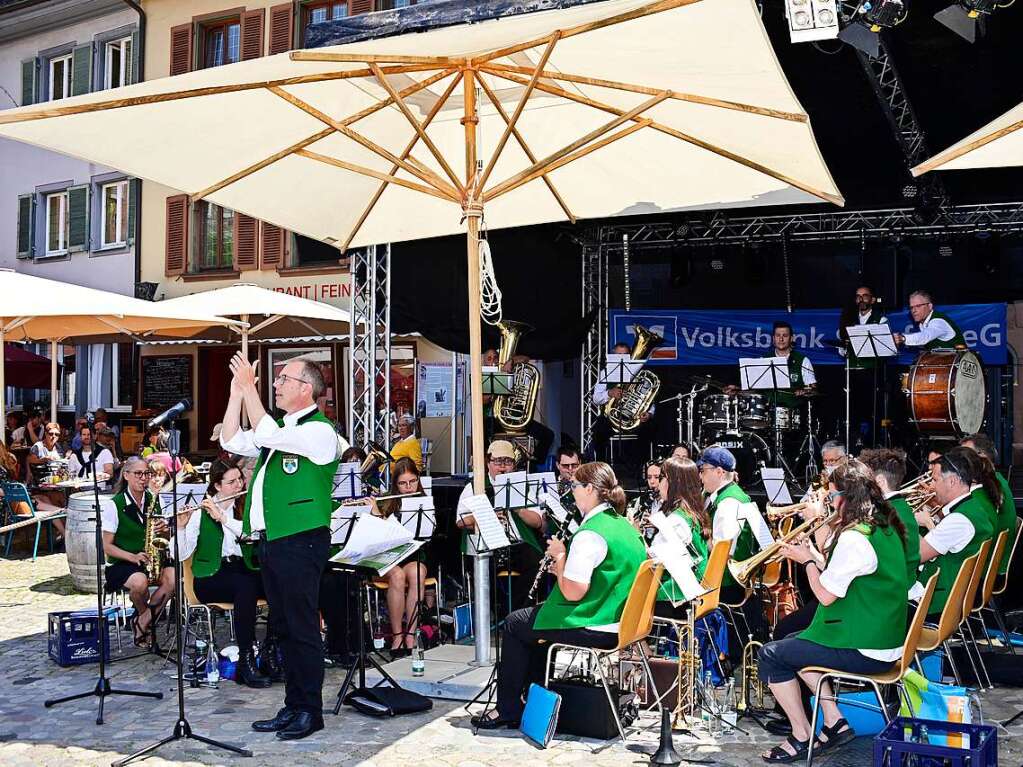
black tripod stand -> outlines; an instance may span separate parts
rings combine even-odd
[[[100,726],[104,721],[104,705],[106,696],[120,695],[158,699],[163,699],[163,693],[126,690],[112,688],[106,674],[106,661],[108,638],[108,625],[103,603],[104,597],[102,521],[96,472],[96,460],[100,451],[94,444],[89,463],[93,479],[93,495],[95,519],[96,576],[97,582],[97,618],[99,661],[98,679],[93,689],[59,698],[46,700],[43,705],[47,708],[62,703],[94,696],[99,698],[98,710],[96,722]]]
[[[187,610],[184,600],[182,572],[178,531],[177,511],[178,507],[177,490],[177,472],[174,467],[179,466],[177,445],[172,445],[170,452],[171,459],[172,497],[171,533],[175,548],[174,569],[176,614],[174,618],[176,647],[178,717],[171,735],[149,745],[125,758],[112,763],[112,767],[120,767],[148,754],[169,743],[183,739],[193,739],[214,747],[224,749],[246,757],[251,757],[253,752],[232,745],[220,742],[193,732],[185,714],[184,693],[184,638],[182,628],[183,615]],[[172,431],[175,421],[170,420]],[[201,509],[193,513],[203,513]]]

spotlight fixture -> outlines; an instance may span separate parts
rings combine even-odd
[[[973,44],[978,36],[983,36],[987,18],[996,10],[1010,3],[1000,4],[994,0],[959,0],[934,15],[935,20],[968,42]]]
[[[901,192],[903,198],[909,200],[916,198],[920,193],[919,187],[913,183],[907,183],[902,187]]]
[[[837,0],[785,0],[785,10],[790,32],[790,39],[793,43],[831,39],[839,35],[839,25]]]
[[[865,0],[857,6],[848,23],[838,34],[839,39],[873,58],[878,57],[880,43],[877,35],[882,29],[892,27],[902,22],[908,14],[907,0]]]

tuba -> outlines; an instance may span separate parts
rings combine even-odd
[[[513,380],[510,395],[498,395],[494,398],[493,415],[496,420],[506,432],[513,434],[523,433],[533,418],[539,387],[540,378],[539,371],[531,363],[516,363],[512,370]],[[505,365],[514,355],[520,336],[533,329],[527,323],[503,320],[497,324],[501,334],[501,343],[499,353],[499,366]]]
[[[642,415],[648,411],[655,401],[660,385],[658,377],[650,371],[645,369],[639,371],[635,377],[623,386],[623,395],[616,399],[610,399],[605,406],[605,414],[614,428],[619,431],[632,431],[640,425]],[[663,337],[639,325],[635,325],[636,342],[629,357],[634,361],[642,361],[648,359],[655,348],[664,341]]]

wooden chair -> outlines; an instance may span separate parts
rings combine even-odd
[[[823,684],[829,679],[845,680],[857,682],[870,686],[875,693],[879,709],[887,724],[890,720],[889,712],[882,695],[881,686],[894,685],[912,713],[912,703],[901,680],[910,667],[919,645],[925,620],[936,586],[938,575],[934,574],[927,582],[924,595],[920,601],[909,625],[902,649],[902,657],[889,670],[878,674],[856,674],[824,667],[812,666],[802,669],[800,673],[809,672],[821,674],[816,685],[816,691],[810,725],[811,736],[807,756],[807,767],[812,766],[816,726],[821,701]],[[837,701],[837,693],[832,699]]]
[[[1014,646],[1011,641],[1005,620],[998,599],[1006,590],[1013,567],[1023,530],[1023,520],[1017,519],[1016,528],[1011,547],[1006,572],[999,577],[1000,581],[996,580],[992,593],[985,605],[986,609],[990,609],[1009,647],[1011,653],[1015,654]]]
[[[603,687],[620,735],[623,741],[627,739],[618,713],[619,702],[614,696],[601,662],[609,662],[612,657],[628,649],[634,649],[643,666],[649,688],[657,699],[655,682],[642,643],[650,633],[653,623],[654,605],[664,568],[652,560],[646,560],[639,567],[623,609],[619,624],[618,641],[613,649],[604,650],[556,642],[548,645],[544,686],[549,687],[552,663],[557,651],[563,649],[586,655],[593,663],[593,668]],[[656,709],[662,708],[658,699]]]
[[[185,598],[186,626],[190,623],[191,611],[198,611],[205,614],[208,641],[213,645],[214,639],[214,611],[227,616],[229,621],[231,643],[236,642],[234,618],[234,604],[229,602],[217,602],[203,603],[196,595],[194,588],[194,575],[192,569],[192,556],[182,562],[182,575],[183,589]],[[267,603],[265,599],[257,599],[257,608],[266,607]]]
[[[954,661],[948,641],[958,628],[962,620],[963,596],[976,568],[979,557],[979,553],[965,559],[951,587],[949,595],[935,628],[925,626],[921,633],[919,651],[928,652],[943,647],[958,685],[962,684],[960,675]],[[922,672],[922,666],[918,658],[917,663]]]
[[[974,676],[979,687],[983,685],[981,678],[969,649],[971,644],[976,655],[979,668],[987,679],[987,689],[993,689],[992,683],[971,626],[969,622],[969,617],[977,605],[980,586],[985,572],[993,559],[990,555],[993,544],[992,539],[987,539],[981,546],[978,552],[978,562],[972,574],[963,599],[963,617],[959,627],[959,632],[964,648],[974,670]]]
[[[66,510],[54,509],[45,513],[39,511],[25,484],[18,482],[2,482],[4,508],[7,510],[3,524],[12,524],[34,520],[36,529],[32,557],[32,562],[36,561],[41,532],[44,525],[46,526],[48,545],[52,554],[54,541],[52,521],[66,517]],[[7,532],[4,556],[9,558],[14,535],[14,530]]]
[[[967,622],[972,618],[977,619],[981,625],[983,639],[985,644],[993,646],[982,613],[991,600],[998,575],[999,566],[1008,542],[1008,530],[1002,530],[995,539],[991,555],[988,561],[988,565],[979,589],[979,595],[971,614],[967,616]],[[1011,647],[1006,633],[1005,642]]]

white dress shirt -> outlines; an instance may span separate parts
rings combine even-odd
[[[873,574],[877,570],[878,562],[876,554],[867,537],[857,530],[851,529],[841,533],[826,567],[820,574],[820,583],[827,591],[839,598],[844,598],[852,581],[857,577]],[[900,659],[902,651],[900,647],[881,649],[857,649],[863,656],[884,662],[893,662]]]
[[[347,443],[328,422],[314,421],[298,424],[300,419],[316,410],[316,405],[311,405],[305,409],[284,415],[282,427],[267,413],[252,430],[240,430],[228,441],[221,435],[220,444],[228,452],[251,457],[259,455],[261,448],[269,448],[271,453],[253,477],[250,494],[249,523],[251,532],[265,530],[265,515],[263,505],[263,485],[266,465],[275,452],[293,453],[307,458],[317,465],[328,465],[349,447]]]
[[[608,554],[607,542],[601,535],[591,530],[581,530],[573,535],[563,573],[564,577],[575,582],[589,584],[594,570],[601,564]],[[619,629],[619,622],[596,626],[586,626],[588,630],[616,633]],[[597,514],[608,508],[608,504],[600,504],[584,516],[582,525]]]
[[[242,557],[242,551],[237,539],[242,533],[242,522],[234,518],[232,513],[234,501],[227,501],[224,505],[226,509],[217,504],[224,512],[222,526],[224,531],[221,557],[225,558],[231,556]],[[198,541],[202,516],[206,511],[200,508],[195,510],[191,515],[187,524],[179,534],[181,538],[183,559],[188,559],[195,551]]]
[[[923,346],[935,340],[950,341],[955,337],[955,331],[947,321],[941,318],[934,318],[933,311],[919,324],[920,330],[916,332],[912,332],[904,334],[904,343],[908,346]]]
[[[609,401],[610,397],[608,393],[608,385],[602,381],[595,384],[591,394],[591,398],[595,406],[602,407]],[[653,415],[657,406],[653,403],[647,412]],[[620,385],[616,384],[615,386],[624,386],[628,384]]]
[[[96,467],[99,472],[112,473],[113,469],[114,459],[112,453],[106,448],[101,448],[96,460]],[[69,462],[69,473],[73,476],[77,476],[79,472],[83,467],[79,462],[76,454],[72,453],[68,460]],[[80,453],[88,466],[91,462],[92,448],[87,449],[83,448]]]
[[[925,535],[924,539],[938,554],[957,553],[963,550],[971,541],[975,534],[975,529],[972,523],[965,514],[957,513],[949,513],[950,509],[964,499],[969,497],[970,491],[961,495],[943,507],[946,515],[934,528]]]
[[[731,554],[733,553],[743,523],[748,523],[761,549],[773,543],[773,537],[768,526],[760,513],[759,509],[754,502],[744,504],[734,498],[729,497],[722,500],[714,512],[712,536],[715,543],[724,540],[732,540]],[[708,497],[706,504],[708,508],[715,502],[719,493],[730,483],[719,488]]]

